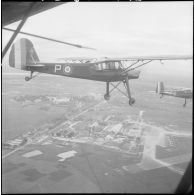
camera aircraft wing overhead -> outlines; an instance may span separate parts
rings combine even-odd
[[[14,1],[16,2],[10,1],[2,1],[2,26],[5,26],[23,19],[24,16],[28,9],[32,6],[32,8],[29,14],[28,13],[28,17],[38,14],[53,8],[61,5],[65,3],[63,2],[30,2]]]
[[[129,105],[134,104],[135,100],[131,95],[129,83],[129,79],[138,79],[140,74],[140,70],[135,70],[155,60],[171,60],[192,59],[192,56],[155,56],[145,57],[111,58],[63,58],[64,62],[62,63],[57,62],[55,63],[44,62],[40,60],[31,41],[27,39],[23,38],[12,45],[9,57],[9,64],[11,67],[23,70],[30,71],[30,76],[25,78],[26,81],[28,81],[36,76],[32,74],[35,72],[65,76],[74,78],[78,78],[98,81],[102,81],[106,83],[106,93],[104,96],[105,100],[109,100],[111,92],[115,89],[117,89],[129,99]],[[117,87],[122,83],[123,83],[127,93],[125,93]],[[124,61],[133,61],[130,65],[126,66]],[[111,84],[114,87],[110,90],[109,88]],[[113,84],[112,82],[118,82],[117,84]]]
[[[192,99],[192,89],[188,88],[171,88],[167,89],[167,87],[165,90],[164,83],[162,82],[158,82],[157,85],[156,89],[156,93],[160,94],[161,95],[160,97],[161,99],[164,95],[177,97],[180,98],[184,98],[185,100],[184,104],[183,105],[185,108],[187,101],[187,99]]]
[[[21,31],[22,28],[28,18],[32,16],[45,11],[49,9],[51,9],[57,6],[64,4],[66,2],[15,2],[3,1],[2,4],[2,22],[3,30],[14,32],[7,44],[3,50],[2,55],[2,59],[5,56],[8,50],[12,44],[18,33],[33,37],[39,38],[59,43],[72,46],[79,48],[90,49],[94,50],[96,49],[76,44],[70,43],[50,38],[30,33]],[[17,21],[20,21],[19,25],[18,25],[16,30],[15,30],[3,27]]]

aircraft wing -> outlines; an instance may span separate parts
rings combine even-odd
[[[166,55],[162,56],[139,56],[119,58],[107,58],[107,61],[111,60],[122,61],[137,61],[152,60],[152,61],[155,60],[188,60],[193,58],[192,55]]]
[[[88,57],[67,57],[65,58],[57,58],[60,60],[78,60],[76,59],[81,60],[91,60],[95,58],[90,57],[92,58]]]
[[[22,19],[25,13],[28,9],[32,2],[16,2],[2,1],[2,26],[5,26],[18,21]],[[36,2],[31,12],[30,16],[32,16],[42,12],[60,5],[64,3],[65,2]]]
[[[133,63],[124,69],[124,72],[128,72],[132,70],[134,70],[143,66],[153,61],[158,60],[162,61],[163,60],[190,60],[192,59],[192,55],[164,55],[162,56],[137,56],[133,57],[115,58],[106,58],[105,62],[106,61],[122,61],[120,62],[129,61],[134,61]],[[143,64],[139,64],[140,61]]]

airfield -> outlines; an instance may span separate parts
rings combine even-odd
[[[188,101],[186,108],[183,108],[183,99],[168,97],[160,99],[158,95],[152,92],[156,86],[155,82],[139,80],[130,81],[131,91],[136,100],[135,105],[129,107],[127,98],[115,91],[108,102],[103,99],[105,91],[105,83],[54,76],[40,76],[28,82],[24,82],[24,75],[2,75],[2,193],[9,193],[170,193],[174,192],[192,156],[192,103]]]

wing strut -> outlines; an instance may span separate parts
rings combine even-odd
[[[133,66],[139,62],[139,60],[137,61],[126,68],[124,69],[124,73],[128,72],[128,68],[129,69]]]
[[[128,67],[126,69],[123,70],[123,73],[127,73],[128,72],[136,69],[142,66],[143,66],[153,61],[153,60],[150,60],[141,64],[141,65],[137,65],[138,66],[132,67],[134,65],[137,64],[139,61],[136,62],[132,64]],[[132,68],[131,67],[132,67]]]
[[[20,31],[27,19],[30,14],[32,9],[36,3],[37,2],[32,2],[24,15],[23,18],[17,28],[7,44],[4,49],[2,53],[2,59],[3,59],[8,50],[15,39],[17,35]]]

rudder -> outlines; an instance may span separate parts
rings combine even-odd
[[[162,82],[158,82],[157,85],[156,89],[156,93],[160,94],[164,92],[164,83]]]
[[[40,61],[39,60],[38,56],[31,41],[27,39],[23,38],[15,42],[12,46],[9,57],[9,64],[11,67],[23,70],[27,70],[27,66],[35,64]]]

